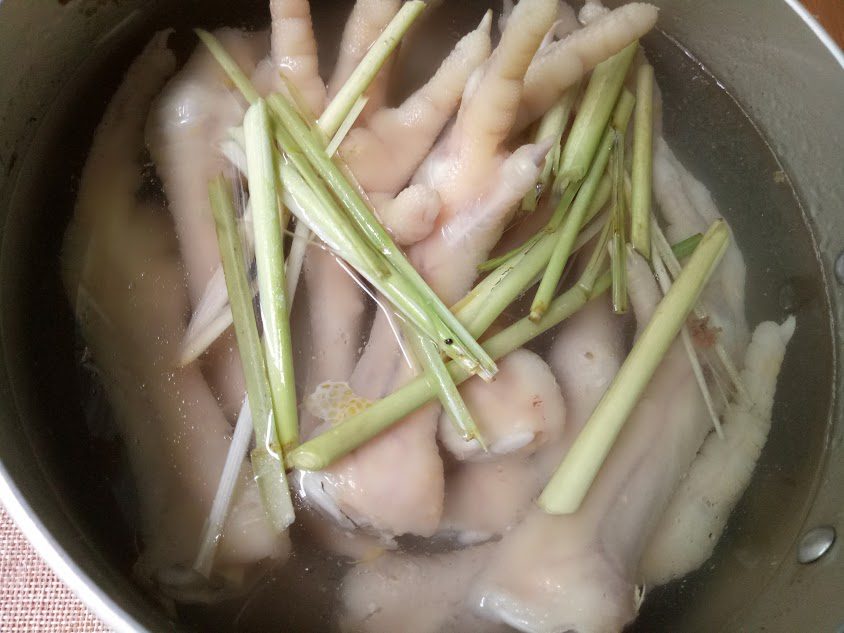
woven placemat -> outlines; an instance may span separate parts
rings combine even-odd
[[[99,633],[109,631],[52,571],[37,554],[3,508],[0,505],[0,632],[65,633]]]

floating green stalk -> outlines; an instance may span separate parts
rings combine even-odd
[[[562,149],[561,144],[563,135],[580,88],[579,82],[567,90],[556,104],[550,108],[542,118],[534,136],[534,142],[541,142],[551,138],[553,143],[546,157],[545,162],[536,187],[532,188],[524,197],[521,210],[528,213],[533,212],[537,207],[539,198],[548,188],[556,174],[557,169]]]
[[[252,295],[246,271],[231,190],[226,180],[220,175],[209,184],[209,195],[217,232],[219,246],[234,322],[236,337],[247,389],[247,395],[252,413],[256,447],[252,452],[252,462],[266,512],[274,528],[280,532],[287,528],[295,517],[275,428],[272,398],[268,382],[265,362],[252,303]]]
[[[366,54],[319,118],[319,127],[333,135],[347,116],[359,97],[371,83],[382,67],[385,61],[393,52],[407,31],[425,8],[425,2],[418,0],[406,2],[369,48]]]
[[[417,332],[411,326],[403,329],[413,346],[417,357],[424,367],[427,376],[444,410],[449,416],[459,435],[466,441],[476,440],[486,452],[486,446],[480,432],[454,382],[434,342]]]
[[[569,514],[577,511],[628,418],[694,306],[702,290],[721,258],[729,243],[729,232],[723,221],[716,221],[710,228],[669,292],[662,300],[611,384],[538,500],[539,505],[547,512],[553,514]]]
[[[621,91],[624,80],[638,47],[638,41],[635,41],[613,56],[596,66],[593,71],[562,153],[559,170],[559,178],[574,181],[584,178],[592,162]]]
[[[271,393],[277,434],[285,454],[298,444],[298,417],[293,362],[293,348],[291,338],[281,223],[279,217],[279,193],[277,189],[277,172],[274,157],[268,110],[264,101],[260,98],[247,112],[244,119],[245,147],[248,171],[248,182],[253,214],[253,225],[259,298],[263,327],[264,355]]]
[[[652,66],[644,64],[639,67],[637,75],[636,96],[637,103],[634,124],[632,175],[631,226],[631,244],[646,259],[650,259],[650,222],[652,199],[653,159],[653,111],[654,71]]]
[[[570,210],[556,235],[556,242],[544,274],[531,307],[530,318],[536,322],[540,319],[550,303],[572,251],[573,246],[580,231],[608,164],[610,155],[614,145],[617,132],[610,125],[605,131],[593,161]],[[623,124],[624,114],[629,118],[631,111],[630,101],[633,96],[625,91],[619,99],[616,110],[620,112],[619,118]]]

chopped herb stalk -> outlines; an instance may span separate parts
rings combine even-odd
[[[696,250],[670,290],[658,305],[651,320],[640,335],[616,376],[539,498],[538,503],[547,512],[553,514],[569,514],[577,511],[628,418],[694,306],[701,292],[721,258],[729,243],[729,232],[723,221],[716,221],[707,231]]]
[[[319,127],[328,132],[330,137],[336,132],[353,107],[360,95],[366,90],[380,70],[386,60],[396,48],[407,31],[425,8],[425,2],[418,0],[412,0],[405,3],[369,48],[366,54],[323,113],[319,120]]]
[[[575,181],[584,178],[593,160],[621,92],[624,80],[638,47],[638,41],[634,41],[614,56],[597,65],[593,71],[562,153],[559,171],[559,178]]]
[[[653,113],[654,69],[648,64],[643,64],[637,71],[636,96],[637,103],[634,124],[632,173],[631,230],[631,244],[646,259],[650,259],[650,227],[652,196],[653,162]]]
[[[271,393],[277,434],[285,454],[298,443],[298,414],[293,367],[293,348],[291,338],[281,223],[279,217],[279,193],[277,189],[277,173],[272,145],[268,110],[262,98],[247,110],[244,121],[245,147],[247,159],[249,192],[253,210],[253,225],[259,299],[263,328],[264,354]]]
[[[265,509],[275,530],[280,532],[286,529],[295,517],[275,428],[272,400],[263,352],[258,332],[252,300],[232,198],[232,192],[225,178],[219,176],[209,184],[209,194],[216,227],[220,252],[234,320],[235,332],[247,389],[247,395],[252,413],[256,447],[252,452],[253,466]]]
[[[611,165],[614,174],[613,183],[613,205],[611,217],[611,266],[613,283],[611,292],[613,311],[617,314],[622,314],[627,311],[626,266],[626,226],[627,222],[626,203],[624,188],[625,173],[624,166],[624,134],[616,131],[616,140]]]
[[[429,339],[410,326],[404,329],[414,349],[417,357],[425,369],[426,375],[431,383],[444,410],[448,415],[460,436],[466,441],[476,440],[486,452],[487,449],[481,434],[464,401],[435,344]]]
[[[697,233],[677,243],[673,248],[673,251],[677,260],[682,260],[688,258],[694,251],[702,238],[702,233]]]
[[[684,325],[681,330],[681,337],[684,348],[688,357],[697,383],[700,390],[717,435],[723,440],[724,436],[720,421],[713,401],[696,351],[690,335],[688,325]],[[658,251],[654,249],[652,255],[652,263],[655,276],[663,294],[667,294],[672,284],[670,276]]]
[[[552,138],[553,143],[546,157],[545,162],[536,187],[532,189],[525,195],[521,208],[525,212],[533,212],[536,208],[540,197],[555,177],[562,149],[561,147],[562,137],[571,114],[580,86],[579,82],[567,90],[556,104],[542,117],[534,136],[534,142],[541,142]]]
[[[537,322],[542,317],[554,294],[583,223],[607,166],[617,133],[611,126],[606,129],[594,159],[584,180],[577,197],[556,235],[556,242],[544,274],[531,307],[530,318]],[[617,109],[628,116],[631,111],[629,103],[632,96],[626,91],[619,100]]]

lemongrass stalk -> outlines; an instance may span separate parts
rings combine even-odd
[[[628,418],[694,306],[701,292],[727,248],[729,241],[729,232],[723,221],[716,221],[709,229],[675,283],[658,305],[651,319],[639,337],[607,390],[539,498],[538,503],[547,512],[553,514],[569,514],[577,511]]]
[[[194,31],[231,80],[238,90],[250,104],[255,102],[260,96],[247,76],[241,69],[235,60],[229,54],[225,49],[220,41],[211,33],[203,29],[195,29]]]
[[[572,251],[574,244],[608,164],[616,133],[610,126],[605,131],[592,163],[570,210],[557,233],[555,245],[531,307],[530,318],[536,321],[540,319],[550,303]],[[617,108],[622,114],[630,112],[629,101],[633,96],[625,91],[619,99]]]
[[[681,269],[678,257],[670,246],[655,217],[651,217],[651,232],[653,243],[658,249],[663,260],[672,276],[676,279]],[[716,340],[714,347],[715,353],[725,370],[738,394],[749,399],[748,392],[738,370],[720,340]],[[709,315],[699,302],[694,309],[694,316],[701,321],[708,321]]]
[[[718,436],[723,440],[724,436],[719,417],[716,410],[696,351],[692,342],[688,327],[685,323],[681,330],[681,339],[696,381],[702,396],[708,413]],[[672,284],[671,278],[658,251],[654,250],[652,260],[655,276],[663,294],[667,294]]]
[[[253,210],[253,224],[256,268],[259,291],[259,302],[263,326],[264,357],[268,377],[278,439],[285,454],[299,442],[298,419],[293,362],[293,347],[291,338],[282,231],[279,215],[279,196],[268,109],[262,98],[248,109],[244,119],[245,143],[248,172],[248,182]]]
[[[409,28],[425,8],[425,3],[420,0],[413,0],[405,3],[369,48],[366,54],[320,117],[320,127],[325,130],[337,130],[361,94],[366,90],[380,70],[386,60],[393,52]]]
[[[627,312],[626,261],[626,202],[624,188],[625,175],[624,164],[624,133],[617,132],[613,158],[611,160],[612,169],[615,173],[613,192],[614,201],[611,216],[612,233],[610,240],[610,253],[613,284],[611,294],[612,307],[615,314],[622,314]]]
[[[343,141],[368,103],[368,96],[362,95],[355,103],[353,107],[326,148],[326,152],[329,157],[334,156]]]
[[[449,356],[458,360],[485,378],[491,378],[497,370],[494,363],[477,342],[465,329],[422,278],[377,219],[368,204],[339,168],[327,155],[314,138],[312,133],[296,114],[291,105],[282,95],[274,95],[267,101],[281,123],[296,140],[313,167],[325,181],[348,214],[352,217],[359,229],[396,270],[399,274],[407,279],[419,295],[430,306],[442,326],[438,346]]]
[[[593,160],[622,89],[623,83],[638,47],[638,41],[634,41],[618,53],[596,66],[592,73],[562,153],[559,170],[559,177],[574,181],[582,179],[586,174]]]
[[[290,454],[289,461],[293,467],[304,470],[321,470],[368,441],[404,417],[436,397],[436,390],[425,377],[420,377],[375,403],[360,413],[329,429],[324,433],[301,445]],[[543,320],[536,324],[525,317],[486,341],[483,346],[491,356],[497,359],[515,350],[575,313],[590,299],[600,295],[609,288],[610,280],[607,273],[600,279],[591,295],[587,295],[578,288],[574,288],[557,298],[552,304]],[[449,362],[446,366],[455,384],[459,384],[470,377],[470,373],[455,362]]]
[[[248,400],[245,400],[237,419],[231,442],[210,511],[203,528],[199,549],[192,568],[205,577],[210,577],[216,553],[222,534],[224,524],[228,514],[235,487],[252,438],[253,428],[251,412],[249,408]]]
[[[254,426],[256,447],[253,451],[253,466],[266,512],[274,529],[281,532],[288,527],[295,517],[275,429],[273,410],[265,363],[257,326],[232,199],[232,192],[226,180],[220,175],[209,184],[209,194],[216,227],[220,252],[234,318],[235,331]]]
[[[580,87],[579,82],[566,90],[562,96],[542,117],[534,135],[534,142],[538,143],[550,138],[553,142],[546,158],[536,186],[529,191],[522,200],[521,211],[530,213],[537,208],[539,198],[548,187],[552,179],[556,174],[556,169],[562,149],[561,147],[562,137],[571,114]]]
[[[444,409],[461,438],[467,441],[476,440],[486,453],[486,445],[478,428],[445,364],[435,343],[411,327],[405,327],[405,332],[415,352],[417,358],[425,369],[425,373]]]
[[[292,310],[295,295],[299,280],[306,251],[311,238],[311,232],[307,225],[300,221],[297,221],[294,231],[286,266],[287,286],[287,294],[289,298],[289,308]]]
[[[602,229],[598,240],[583,273],[578,281],[578,285],[586,292],[591,292],[597,280],[604,263],[608,255],[607,250],[610,238],[612,227],[611,218],[608,217]]]
[[[678,261],[688,258],[694,251],[702,238],[702,233],[696,233],[689,237],[674,245],[672,248],[674,255]]]
[[[637,103],[634,124],[632,175],[631,226],[631,244],[646,259],[650,259],[650,227],[652,196],[653,162],[653,111],[654,69],[648,64],[643,64],[637,71],[636,96]]]

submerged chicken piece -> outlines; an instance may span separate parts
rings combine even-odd
[[[459,460],[480,460],[495,459],[501,455],[515,453],[528,456],[545,444],[558,438],[562,432],[565,420],[565,404],[555,379],[548,366],[538,355],[526,350],[516,350],[498,362],[499,371],[489,384],[475,376],[460,387],[461,394],[487,446],[486,453],[477,440],[465,441],[458,433],[448,414],[443,412],[439,427],[439,440]]]
[[[140,502],[140,527],[143,549],[135,570],[145,581],[160,579],[176,566],[191,566],[229,447],[231,429],[197,366],[175,368],[176,351],[182,334],[188,302],[176,244],[165,210],[135,201],[142,180],[139,159],[142,155],[144,122],[153,98],[175,67],[175,58],[166,47],[167,33],[159,33],[130,68],[96,132],[89,158],[83,171],[76,211],[65,241],[63,253],[64,280],[110,400],[130,461]],[[276,538],[266,519],[249,465],[244,463],[216,560],[216,570],[237,569],[265,558],[285,556],[290,547],[285,535]]]
[[[519,102],[521,78],[557,12],[554,0],[526,0],[517,7],[499,47],[468,90],[455,125],[416,176],[437,191],[443,204],[438,219],[438,230],[409,249],[410,259],[437,294],[448,304],[466,292],[476,276],[475,268],[499,238],[512,208],[535,181],[546,149],[528,145],[508,157],[500,147],[507,136]],[[429,537],[437,529],[443,504],[443,472],[435,437],[440,406],[432,402],[323,472],[302,474],[312,498],[330,517],[342,516],[355,526],[363,526],[388,535],[411,533]],[[371,398],[383,397],[414,376],[397,347],[392,319],[379,310],[366,349],[350,381],[356,393]],[[401,486],[383,476],[384,472],[401,473]],[[480,162],[490,171],[479,175]]]
[[[781,325],[767,321],[757,326],[746,352],[742,378],[749,396],[738,395],[727,407],[722,425],[724,438],[711,433],[671,501],[657,527],[644,554],[641,565],[644,581],[650,585],[660,584],[693,571],[709,558],[725,527],[732,510],[747,486],[768,436],[778,375],[789,342],[797,324],[792,316]]]
[[[444,554],[428,555],[415,555],[386,553],[371,561],[356,565],[344,578],[341,593],[342,607],[340,630],[349,633],[454,633],[466,631],[481,633],[492,633],[505,630],[502,626],[480,619],[465,609],[464,600],[467,589],[490,555],[492,545],[482,545]]]
[[[494,460],[461,463],[446,476],[445,503],[438,534],[455,539],[462,545],[486,542],[502,535],[521,521],[527,513],[545,480],[533,459],[517,454],[500,457]]]
[[[158,174],[162,180],[179,241],[191,306],[196,308],[220,264],[216,233],[208,196],[208,183],[228,168],[219,146],[227,137],[229,128],[241,124],[246,104],[232,89],[224,72],[204,46],[198,46],[180,72],[166,85],[151,109],[146,128],[146,141]],[[242,402],[245,389],[233,332],[229,330],[212,347],[202,363],[212,387],[219,396],[229,419],[233,420]],[[247,33],[231,29],[221,29],[214,34],[247,73],[262,55],[266,47],[265,35]]]
[[[621,433],[579,510],[571,515],[553,516],[535,508],[521,525],[505,535],[491,563],[478,580],[472,601],[481,614],[524,631],[539,632],[551,631],[606,632],[619,631],[636,615],[636,585],[640,580],[637,571],[643,548],[674,488],[691,463],[710,425],[683,346],[674,342]],[[635,303],[639,324],[651,318],[642,301]],[[630,293],[642,292],[630,283]]]
[[[270,0],[271,30],[270,55],[255,68],[252,79],[257,89],[263,94],[282,91],[284,84],[279,74],[283,74],[295,85],[311,113],[317,115],[322,112],[326,101],[326,87],[319,74],[319,62],[317,54],[317,45],[313,30],[310,11],[309,0]]]

